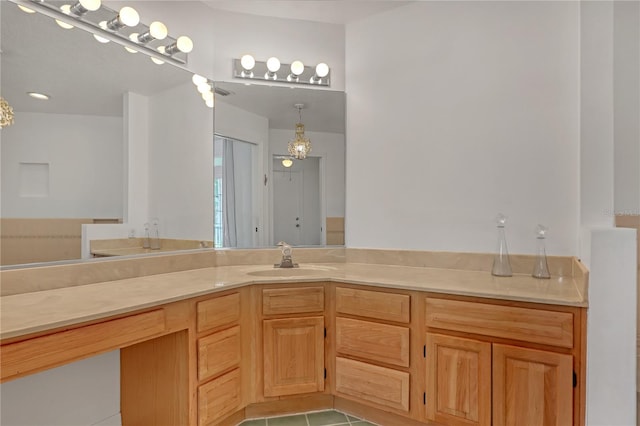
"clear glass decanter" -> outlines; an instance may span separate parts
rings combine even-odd
[[[145,235],[144,234],[143,244],[143,248],[147,249],[150,248],[150,232],[149,228],[150,226],[148,222],[146,223],[144,223]]]
[[[513,276],[509,258],[507,246],[505,228],[507,217],[502,214],[498,214],[496,218],[496,223],[498,234],[498,239],[497,250],[494,256],[492,271],[492,275],[496,276],[507,277]]]
[[[542,225],[538,225],[536,229],[537,251],[532,274],[533,277],[543,279],[550,279],[550,274],[547,261],[545,245],[545,239],[547,228]]]

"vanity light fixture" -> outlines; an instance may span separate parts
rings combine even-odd
[[[265,80],[277,80],[277,71],[279,71],[281,64],[279,59],[275,57],[270,57],[266,62],[267,71],[264,76]]]
[[[94,12],[101,8],[101,0],[78,0],[74,5],[70,7],[70,12],[77,16],[81,16],[85,14],[90,11]]]
[[[300,75],[303,73],[305,68],[303,63],[300,61],[295,61],[290,65],[290,69],[291,73],[287,76],[287,81],[291,82],[293,81],[298,82],[299,80]]]
[[[35,10],[28,8],[22,5],[18,5],[19,9],[26,13],[31,14],[35,13]]]
[[[304,104],[294,104],[294,107],[298,109],[299,116],[299,120],[297,124],[296,122],[295,138],[288,143],[288,151],[290,155],[297,159],[301,160],[306,158],[311,151],[311,143],[310,139],[305,137],[304,130],[304,124],[302,124],[301,112],[304,107]]]
[[[61,28],[66,29],[70,29],[74,28],[74,26],[63,21],[59,20],[56,19],[56,22]],[[65,4],[65,5],[60,6],[60,10],[61,10],[63,14],[67,15],[71,14],[70,10],[71,6],[69,4]]]
[[[14,123],[14,113],[12,108],[4,98],[0,96],[0,129],[8,126]]]
[[[322,78],[324,78],[328,75],[329,71],[329,66],[325,63],[319,63],[315,68],[315,73],[311,78],[309,83],[313,84],[321,82]]]
[[[188,37],[183,35],[176,38],[169,36],[167,26],[159,21],[154,21],[148,26],[140,22],[140,16],[134,8],[125,6],[116,11],[102,4],[101,0],[79,0],[74,3],[64,5],[59,7],[60,2],[52,0],[9,0],[17,5],[41,13],[54,19],[62,28],[69,29],[77,27],[92,33],[97,40],[102,43],[113,41],[124,46],[126,50],[132,53],[143,52],[154,58],[154,62],[160,64],[167,62],[180,66],[187,64],[187,54],[193,50],[193,41]]]
[[[209,108],[214,108],[214,97],[213,88],[212,84],[207,78],[197,74],[192,75],[192,81],[205,103]]]
[[[252,70],[255,66],[256,62],[253,56],[248,54],[246,54],[241,57],[240,61],[242,68],[241,73],[243,77],[248,78],[253,78],[254,74]]]
[[[126,6],[121,8],[119,12],[115,17],[110,20],[106,22],[106,27],[112,31],[116,31],[126,26],[129,27],[134,27],[138,25],[140,21],[140,18],[138,13],[135,9],[131,7]]]
[[[249,55],[244,55],[239,59],[233,59],[234,69],[234,77],[244,79],[265,80],[273,82],[300,84],[324,86],[330,86],[330,67],[324,62],[319,63],[314,67],[305,66],[302,61],[296,60],[289,64],[281,63],[277,57],[271,57],[265,62],[255,60],[253,56]],[[279,71],[283,68],[288,71]]]
[[[153,21],[150,25],[147,31],[143,33],[138,35],[137,40],[140,44],[146,44],[154,40],[164,40],[168,34],[168,30],[165,24],[159,21]]]

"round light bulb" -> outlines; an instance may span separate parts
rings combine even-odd
[[[198,92],[202,94],[211,91],[211,85],[207,82],[206,82],[199,84],[197,87]]]
[[[74,28],[74,26],[62,21],[58,20],[56,20],[56,22],[61,28],[66,29],[70,29]],[[67,4],[60,6],[60,10],[65,14],[70,16],[70,12],[71,6]]]
[[[19,5],[17,5],[19,9],[26,13],[32,14],[36,12],[35,11],[24,6],[17,4]]]
[[[208,100],[204,103],[206,103],[207,107],[212,108],[214,108],[214,100],[212,99],[210,100]]]
[[[318,77],[323,78],[327,76],[329,72],[329,68],[327,64],[325,63],[320,63],[315,67],[315,72]]]
[[[185,36],[180,36],[176,41],[176,43],[178,50],[184,53],[188,53],[192,51],[193,49],[193,43],[191,39],[189,37]]]
[[[288,168],[292,166],[293,165],[293,161],[289,158],[286,158],[282,160],[282,165],[286,168]]]
[[[129,39],[133,42],[137,42],[138,33],[132,33],[129,35]],[[137,53],[137,50],[133,49],[129,47],[125,46],[125,50],[130,53]]]
[[[109,39],[102,37],[96,34],[93,34],[94,37],[98,42],[103,43],[109,43],[110,41]],[[106,21],[102,21],[100,22],[99,23],[99,27],[105,30],[107,29],[107,25]]]
[[[125,26],[133,27],[139,24],[140,20],[139,14],[135,9],[131,7],[126,6],[121,8],[119,14],[119,19]]]
[[[274,57],[271,57],[267,60],[266,65],[268,70],[273,73],[277,72],[280,68],[281,64],[278,58]]]
[[[213,100],[214,96],[213,92],[209,91],[202,93],[202,96],[203,100],[207,101],[209,100]]]
[[[297,76],[301,75],[304,71],[304,64],[300,61],[294,61],[291,65],[291,73]]]
[[[153,62],[158,65],[161,65],[165,63],[164,61],[154,57],[151,57],[152,62]],[[163,46],[161,46],[157,48],[158,51],[163,54],[165,53],[165,47]]]
[[[167,37],[168,31],[167,27],[161,22],[157,21],[155,21],[151,23],[149,27],[149,31],[151,35],[154,39],[162,40]]]
[[[192,77],[192,81],[194,85],[199,86],[199,85],[207,82],[207,78],[197,74],[194,74]]]
[[[241,57],[241,64],[244,69],[249,71],[253,69],[255,65],[255,60],[252,55],[246,54]]]
[[[101,0],[79,0],[80,5],[85,9],[89,11],[95,11],[99,9],[101,5]]]

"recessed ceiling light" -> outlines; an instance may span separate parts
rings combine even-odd
[[[34,92],[28,92],[28,95],[36,99],[43,100],[49,100],[50,98],[50,96],[45,94]]]

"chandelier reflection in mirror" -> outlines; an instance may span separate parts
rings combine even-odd
[[[167,62],[177,65],[183,65],[187,63],[187,54],[193,50],[193,42],[189,37],[185,36],[174,38],[168,35],[167,25],[155,20],[148,26],[140,22],[140,17],[137,11],[131,7],[125,6],[116,11],[104,5],[101,0],[70,0],[70,4],[59,5],[60,1],[44,0],[10,0],[27,13],[39,12],[56,20],[59,26],[65,29],[80,28],[92,33],[98,42],[105,43],[113,41],[124,46],[130,53],[143,52],[149,55],[156,64]]]
[[[311,141],[305,137],[304,130],[304,125],[302,122],[301,112],[304,107],[304,104],[295,104],[294,107],[298,109],[299,116],[299,120],[296,126],[295,134],[295,138],[289,142],[288,147],[288,151],[290,155],[297,159],[301,160],[306,158],[311,151]]]
[[[8,126],[14,123],[14,113],[12,108],[4,98],[0,97],[0,129]]]
[[[277,57],[270,57],[266,62],[258,61],[250,54],[245,54],[239,59],[233,59],[234,69],[234,77],[244,79],[260,80],[272,82],[326,86],[330,86],[330,71],[329,66],[325,63],[320,63],[313,67],[305,66],[302,61],[297,60],[289,64],[283,64]]]

